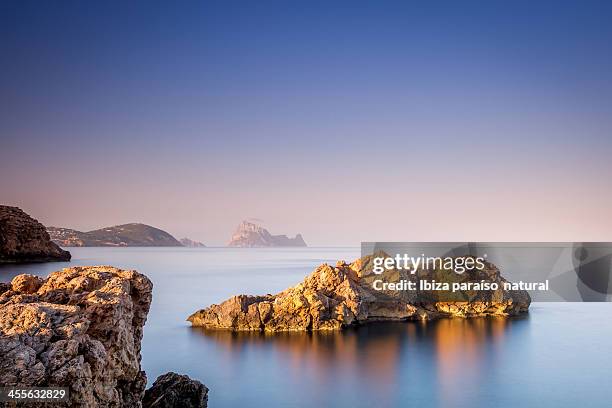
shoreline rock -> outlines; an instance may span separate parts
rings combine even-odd
[[[141,223],[131,223],[106,227],[91,231],[86,232],[78,231],[73,229],[56,227],[48,227],[47,231],[54,243],[66,247],[179,247],[183,246],[176,238],[164,230]]]
[[[152,299],[152,282],[145,276],[133,270],[123,270],[109,266],[70,267],[51,273],[45,280],[33,275],[19,275],[8,284],[0,284],[0,383],[4,386],[48,386],[69,387],[70,400],[60,406],[113,407],[148,408],[143,403],[147,378],[141,367],[141,339]],[[176,386],[199,390],[199,385],[187,387],[189,378],[182,376]],[[43,403],[33,403],[28,406],[48,406]],[[177,401],[177,407],[184,406]],[[155,405],[169,407],[174,405]]]
[[[187,319],[192,325],[209,329],[222,329],[236,331],[264,331],[269,332],[288,331],[337,330],[350,326],[376,321],[429,320],[448,317],[511,316],[527,312],[531,301],[527,291],[479,291],[464,293],[456,301],[433,291],[377,291],[372,288],[372,282],[377,279],[388,281],[413,280],[439,276],[440,271],[420,271],[415,276],[404,271],[390,270],[381,275],[371,273],[371,257],[364,257],[350,264],[340,261],[335,267],[325,264],[321,265],[301,283],[277,294],[260,296],[239,295],[194,313]],[[483,279],[489,282],[506,282],[495,265],[485,262],[485,269],[481,271],[473,270],[452,278],[478,282]]]
[[[0,205],[0,264],[7,263],[47,262],[60,261],[70,261],[71,257],[70,252],[63,250],[56,244],[52,242],[44,226],[17,207],[6,206]]]

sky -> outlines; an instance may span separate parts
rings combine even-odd
[[[612,3],[583,1],[349,2],[256,2],[214,1],[156,2],[2,1],[0,11],[0,204],[17,205],[45,224],[85,230],[138,221],[212,245],[225,245],[241,219],[258,218],[274,234],[302,234],[310,246],[357,245],[362,241],[612,241]]]

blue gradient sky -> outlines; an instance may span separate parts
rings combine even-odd
[[[612,240],[612,3],[608,2],[324,2],[114,2],[6,2],[0,3],[0,202],[20,206],[46,224],[86,229],[127,222],[145,222],[213,245],[226,243],[239,220],[260,217],[273,233],[303,233],[309,245],[357,244],[362,240]]]

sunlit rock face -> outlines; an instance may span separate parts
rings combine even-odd
[[[67,251],[63,250],[56,244],[52,242],[44,226],[17,207],[4,206],[0,206],[0,263],[17,263],[34,262],[67,261],[71,260],[71,254]]]
[[[145,323],[152,299],[152,283],[147,277],[133,270],[123,270],[108,266],[70,267],[53,273],[46,279],[26,274],[17,276],[9,283],[0,283],[0,385],[5,386],[68,387],[70,400],[53,406],[86,407],[165,408],[170,407],[206,407],[208,390],[203,384],[186,376],[170,372],[159,377],[145,395],[146,375],[141,368],[141,342]],[[48,403],[29,403],[29,406],[47,407]]]
[[[0,383],[4,386],[60,386],[69,388],[70,399],[69,406],[103,407],[140,407],[146,384],[146,377],[140,366],[141,339],[152,296],[152,283],[147,277],[137,272],[105,266],[68,268],[51,274],[46,280],[30,275],[19,275],[9,284],[0,285]]]
[[[325,264],[321,265],[301,283],[275,295],[256,296],[242,295],[235,296],[218,305],[214,305],[196,312],[187,318],[193,325],[213,329],[227,329],[235,331],[290,331],[333,330],[374,321],[393,320],[428,320],[447,317],[510,316],[527,312],[531,301],[527,291],[508,291],[501,289],[494,291],[468,291],[460,293],[454,298],[446,293],[424,290],[374,290],[373,285],[375,280],[394,281],[415,281],[419,279],[443,279],[442,272],[437,270],[422,270],[415,274],[393,269],[376,276],[372,271],[372,256],[361,258],[350,264],[340,261],[335,267]],[[452,278],[466,282],[478,282],[484,280],[501,284],[506,282],[495,265],[486,262],[484,270],[472,270]]]
[[[237,228],[228,244],[231,247],[305,247],[307,246],[301,234],[297,234],[294,238],[290,238],[285,235],[273,235],[266,229],[254,223],[246,221],[243,221]]]

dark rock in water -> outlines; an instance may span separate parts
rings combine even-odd
[[[256,224],[244,220],[237,228],[228,244],[231,247],[305,247],[307,246],[301,234],[297,234],[295,238],[290,238],[285,235],[271,235],[268,230]]]
[[[68,261],[71,259],[71,254],[67,251],[63,250],[56,244],[51,241],[49,235],[46,231],[44,226],[17,207],[4,206],[0,206],[0,263],[20,263],[35,262]]]
[[[188,318],[192,325],[212,329],[226,329],[236,331],[293,331],[334,330],[375,321],[396,320],[428,320],[447,317],[507,316],[520,314],[527,311],[531,301],[527,291],[504,290],[502,283],[506,282],[495,265],[485,262],[484,270],[467,271],[461,275],[455,274],[452,279],[462,282],[496,282],[501,288],[494,291],[469,291],[462,294],[461,300],[452,300],[434,291],[375,290],[372,285],[375,280],[383,279],[388,282],[414,281],[418,279],[438,278],[442,272],[438,270],[420,270],[415,276],[406,271],[388,270],[382,276],[372,273],[372,256],[359,259],[351,264],[340,262],[335,267],[325,264],[321,265],[301,283],[275,295],[256,296],[242,295],[235,296],[218,305],[214,305],[196,312]]]
[[[150,388],[145,391],[145,395],[143,401],[143,408],[207,408],[208,388],[198,381],[192,379],[187,376],[169,372],[158,377]]]
[[[132,223],[102,228],[87,232],[83,232],[66,228],[48,227],[47,230],[53,241],[58,244],[67,247],[104,247],[108,246],[117,247],[179,247],[183,245],[171,235],[163,230],[144,224],[136,223]]]

